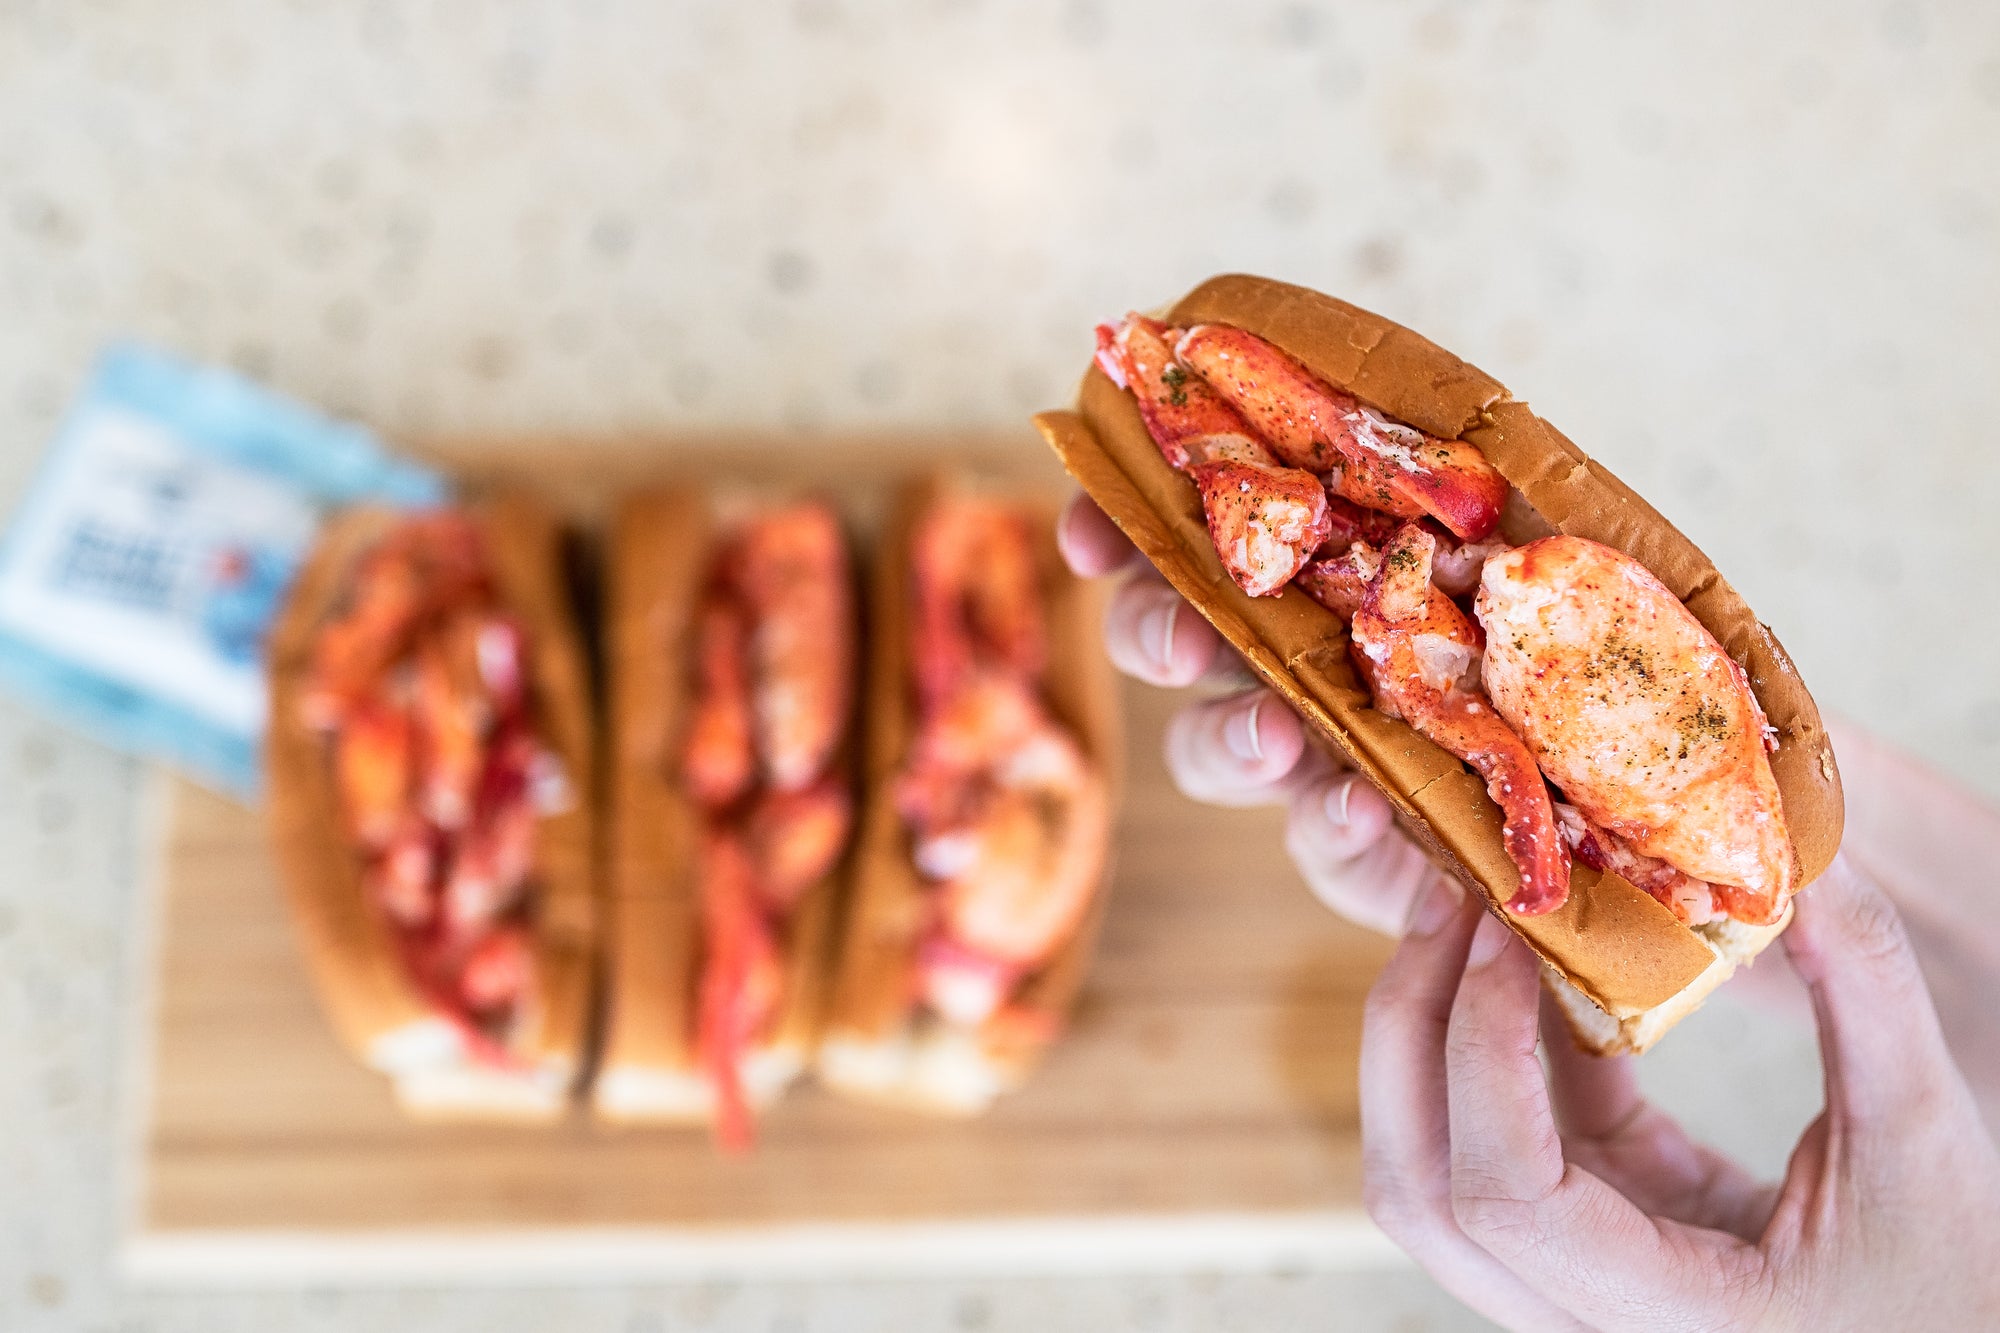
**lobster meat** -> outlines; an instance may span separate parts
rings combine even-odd
[[[1630,879],[1694,925],[1722,915],[1760,925],[1779,919],[1795,881],[1792,852],[1768,758],[1771,733],[1744,672],[1669,590],[1631,557],[1578,537],[1550,536],[1513,549],[1497,529],[1511,487],[1472,443],[1428,436],[1334,388],[1282,349],[1243,329],[1216,323],[1177,328],[1137,314],[1097,330],[1099,368],[1133,396],[1145,427],[1166,460],[1197,482],[1220,563],[1248,596],[1278,595],[1290,583],[1350,624],[1352,656],[1380,711],[1403,720],[1479,772],[1504,816],[1503,841],[1520,881],[1506,908],[1521,916],[1550,912],[1567,900],[1571,856]],[[1325,492],[1317,505],[1305,495],[1309,484]]]
[[[700,811],[703,829],[697,868],[701,953],[694,1036],[697,1056],[715,1091],[715,1141],[728,1152],[746,1152],[754,1143],[754,1116],[742,1082],[745,1056],[770,1036],[784,1006],[784,942],[790,915],[802,898],[831,872],[846,849],[853,816],[852,795],[837,758],[851,718],[856,646],[851,568],[839,519],[825,503],[807,501],[764,510],[725,534],[696,620],[691,716],[677,757],[680,782]]]
[[[1076,931],[1093,898],[1108,850],[1109,794],[1103,777],[1069,728],[1051,711],[1042,691],[1046,633],[1032,530],[1023,515],[999,501],[956,494],[939,500],[922,517],[912,537],[912,650],[917,729],[895,787],[895,802],[911,835],[914,864],[930,885],[928,929],[917,951],[916,990],[933,1012],[948,1022],[974,1028],[1008,1024],[1014,990]]]
[[[1478,771],[1503,813],[1503,843],[1520,873],[1520,885],[1506,907],[1519,915],[1535,915],[1551,910],[1567,897],[1570,871],[1568,850],[1557,832],[1550,796],[1531,752],[1511,726],[1484,698],[1480,686],[1482,637],[1463,612],[1431,582],[1432,536],[1414,523],[1405,523],[1383,552],[1350,623],[1354,655],[1381,711],[1401,719]]]
[[[1557,535],[1529,543],[1486,562],[1476,606],[1493,639],[1483,671],[1487,692],[1551,778],[1584,816],[1643,856],[1666,863],[1692,879],[1721,886],[1725,912],[1760,925],[1776,919],[1793,882],[1793,854],[1768,757],[1771,731],[1743,670],[1660,581],[1632,557],[1586,539]]]
[[[460,1030],[470,1052],[491,1063],[509,1063],[507,1037],[533,995],[536,980],[531,933],[537,821],[567,801],[561,784],[536,780],[560,773],[560,763],[539,739],[527,688],[529,643],[521,626],[498,602],[478,530],[464,513],[439,511],[405,516],[357,560],[341,607],[316,633],[301,705],[307,722],[328,737],[332,780],[349,836],[363,861],[363,882],[420,994]]]
[[[1097,362],[1115,382],[1133,393],[1149,433],[1170,463],[1191,477],[1200,491],[1208,524],[1229,575],[1252,597],[1281,591],[1332,532],[1325,488],[1316,478],[1284,463],[1227,401],[1173,358],[1172,329],[1135,313],[1121,327],[1099,326]]]

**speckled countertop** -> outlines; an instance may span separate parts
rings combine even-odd
[[[1996,792],[2000,637],[1958,589],[1987,563],[2000,470],[1989,436],[2000,402],[2000,13],[1983,6],[1737,4],[1129,5],[942,0],[920,5],[238,3],[186,9],[28,2],[0,6],[0,500],[11,505],[92,352],[122,333],[232,364],[395,435],[640,428],[1003,425],[1068,396],[1096,319],[1170,297],[1213,270],[1267,271],[1337,292],[1415,325],[1505,380],[1676,518],[1774,623],[1821,696]],[[135,872],[135,767],[0,705],[0,1236],[0,1328],[291,1329],[1456,1328],[1476,1323],[1413,1272],[607,1290],[162,1294],[122,1289],[112,1276],[112,1145]],[[1646,1065],[1649,1083],[1711,1134],[1772,1170],[1817,1103],[1810,1043],[1718,1003]],[[1908,674],[1907,644],[1974,669]],[[1700,1043],[1723,1060],[1701,1071],[1684,1053]]]

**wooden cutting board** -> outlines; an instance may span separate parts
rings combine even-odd
[[[1371,1263],[1392,1253],[1360,1213],[1355,1071],[1361,1004],[1387,946],[1339,922],[1309,897],[1282,852],[1280,815],[1199,807],[1174,791],[1159,756],[1164,723],[1183,697],[1131,685],[1126,692],[1131,755],[1110,908],[1097,963],[1071,1032],[1030,1085],[978,1121],[941,1122],[845,1103],[806,1085],[768,1115],[753,1159],[720,1159],[701,1132],[603,1128],[579,1114],[556,1128],[444,1127],[408,1123],[394,1110],[384,1081],[345,1058],[323,1023],[301,967],[258,816],[221,798],[164,778],[158,794],[148,956],[135,1026],[141,1034],[126,1268],[141,1280],[203,1283],[507,1280],[828,1272],[906,1273]],[[665,474],[729,475],[776,446],[482,449],[440,455],[478,478],[540,476],[587,522],[620,484]],[[786,454],[788,475],[869,491],[894,467],[938,459],[942,442],[902,442]],[[985,466],[1032,472],[1041,450],[1025,440],[948,448]]]

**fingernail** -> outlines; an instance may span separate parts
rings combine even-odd
[[[1141,648],[1153,662],[1164,668],[1171,666],[1176,623],[1180,605],[1178,598],[1173,598],[1160,607],[1148,612],[1140,619],[1139,630]]]
[[[1407,926],[1407,934],[1413,937],[1427,937],[1435,934],[1456,918],[1463,902],[1463,892],[1455,882],[1437,875],[1421,892],[1415,904]]]
[[[1224,730],[1225,745],[1236,758],[1249,762],[1260,760],[1262,756],[1259,717],[1267,696],[1259,696],[1248,709],[1237,712],[1227,720]]]
[[[1486,913],[1480,922],[1472,938],[1467,954],[1467,968],[1475,968],[1485,965],[1493,961],[1513,937],[1510,928],[1494,914]]]
[[[1324,819],[1333,829],[1345,829],[1350,823],[1349,809],[1353,791],[1354,779],[1347,779],[1339,782],[1327,790],[1323,798]]]

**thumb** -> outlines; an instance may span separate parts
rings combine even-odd
[[[1796,921],[1784,937],[1789,959],[1810,992],[1817,1023],[1830,1113],[1864,1125],[1888,1125],[1917,1108],[1930,1111],[1955,1098],[1970,1098],[1946,1047],[1935,1008],[1897,912],[1881,888],[1850,858],[1843,856],[1795,900]]]

